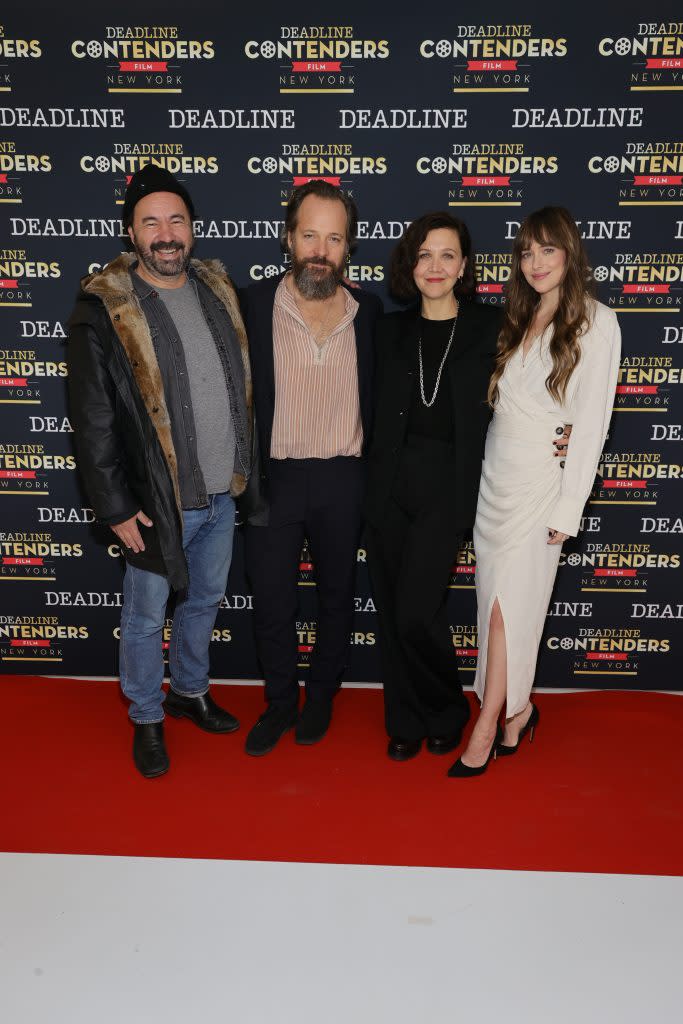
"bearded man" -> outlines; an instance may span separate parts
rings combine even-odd
[[[282,241],[291,256],[291,271],[249,287],[244,302],[252,363],[257,439],[260,452],[259,488],[264,501],[249,517],[246,541],[247,565],[254,597],[254,623],[257,651],[264,675],[267,709],[247,736],[246,752],[256,756],[270,752],[284,733],[294,726],[297,743],[313,744],[324,736],[331,721],[332,703],[348,659],[365,472],[364,458],[371,431],[373,392],[373,328],[382,306],[377,296],[345,287],[344,267],[356,233],[357,213],[353,199],[322,179],[295,188],[287,207]],[[315,567],[318,605],[317,632],[301,715],[299,709],[297,617],[299,557],[306,537]]]
[[[70,321],[68,359],[71,414],[82,481],[97,518],[115,532],[126,560],[121,623],[120,678],[134,728],[133,755],[136,768],[148,779],[164,774],[169,766],[163,729],[164,709],[175,717],[186,717],[206,731],[225,734],[239,728],[237,720],[214,702],[209,692],[209,646],[218,606],[224,594],[232,553],[236,497],[244,491],[251,467],[251,381],[246,337],[236,294],[219,261],[192,259],[194,208],[187,190],[167,171],[150,163],[132,176],[124,200],[123,223],[135,253],[123,254],[85,280]],[[170,589],[177,591],[169,648],[170,691],[164,699],[162,637]]]

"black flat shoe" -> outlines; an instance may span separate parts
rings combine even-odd
[[[295,743],[302,745],[313,745],[322,739],[328,731],[332,715],[332,700],[318,700],[306,699],[301,713],[295,726]]]
[[[445,754],[450,752],[460,744],[462,736],[462,730],[450,736],[431,736],[427,738],[426,743],[427,750],[431,753],[437,755]]]
[[[540,714],[537,707],[532,704],[532,712],[527,722],[520,731],[516,745],[506,746],[502,742],[497,745],[497,756],[508,756],[516,753],[524,736],[529,732],[529,743],[533,741],[535,730],[540,718]]]
[[[400,737],[392,737],[388,743],[387,753],[390,758],[396,761],[406,761],[418,755],[422,747],[422,739],[414,740],[410,740]]]
[[[270,752],[277,744],[283,735],[296,724],[298,717],[298,710],[296,706],[285,708],[271,705],[259,718],[248,734],[245,745],[246,753],[252,756],[261,756]]]
[[[134,723],[133,757],[136,768],[145,778],[154,778],[165,774],[169,768],[169,760],[164,741],[163,721],[158,723],[142,724]]]
[[[481,766],[475,767],[469,766],[463,763],[462,758],[459,758],[448,770],[448,776],[454,778],[467,778],[481,775],[486,771],[491,760],[496,758],[496,751],[503,734],[503,730],[498,725],[487,759]]]
[[[164,711],[174,718],[188,718],[195,724],[206,731],[214,733],[228,733],[236,731],[239,727],[239,721],[231,714],[216,704],[209,692],[201,696],[191,697],[178,694],[170,688],[164,703]]]

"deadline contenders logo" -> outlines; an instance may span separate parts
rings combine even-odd
[[[669,141],[655,142],[626,142],[623,154],[593,155],[588,159],[588,169],[593,174],[619,175],[617,191],[619,206],[683,206],[683,142]]]
[[[673,356],[630,355],[622,358],[617,384],[614,411],[667,413],[670,400],[671,385],[681,385],[683,370],[673,365]]]
[[[449,585],[449,589],[474,589],[474,579],[476,571],[476,556],[472,542],[471,540],[464,543],[459,550],[454,564],[451,569],[451,573]]]
[[[276,61],[279,68],[279,94],[355,93],[356,72],[359,62],[386,58],[390,55],[388,40],[355,39],[353,26],[315,26],[282,26],[278,40],[248,40],[243,50],[250,60]]]
[[[89,636],[88,628],[83,625],[64,625],[57,616],[16,616],[0,615],[0,659],[5,662],[62,662],[64,652],[63,641],[87,640]]]
[[[25,404],[40,405],[42,400],[42,391],[41,382],[45,379],[63,378],[67,376],[67,366],[65,361],[45,360],[37,358],[34,349],[13,349],[11,350],[0,350],[0,404]]]
[[[15,61],[38,59],[42,56],[41,42],[35,39],[11,38],[7,36],[5,26],[0,23],[0,92],[11,92],[13,83],[11,70]]]
[[[247,169],[251,174],[275,176],[279,178],[279,193],[281,205],[286,206],[290,198],[292,189],[315,179],[320,179],[336,186],[350,196],[354,196],[354,178],[366,175],[383,175],[387,173],[387,157],[354,155],[352,143],[337,143],[333,144],[282,144],[280,155],[252,156],[247,159]]]
[[[597,43],[600,56],[611,59],[631,57],[630,91],[672,91],[681,89],[683,66],[683,22],[643,22],[638,24],[632,36],[604,37]]]
[[[49,494],[47,471],[75,471],[76,463],[73,455],[57,455],[46,452],[43,444],[16,443],[18,444],[0,444],[0,495],[29,495],[44,496]]]
[[[672,641],[668,638],[643,636],[639,628],[599,628],[581,627],[574,634],[561,636],[551,635],[546,638],[545,643],[548,649],[555,652],[566,652],[571,659],[572,674],[579,675],[637,676],[643,656],[657,655],[670,653]]]
[[[419,174],[447,175],[449,180],[448,205],[452,207],[471,206],[522,206],[525,180],[536,175],[552,175],[558,172],[558,156],[552,155],[526,154],[524,143],[454,143],[449,156],[419,156],[416,166]]]
[[[524,93],[529,92],[532,81],[533,62],[567,56],[567,39],[542,37],[532,25],[524,24],[485,25],[458,25],[455,30],[455,38],[427,39],[420,41],[419,54],[425,60],[439,59],[453,61],[452,87],[454,93],[496,93],[503,92]]]
[[[659,497],[659,486],[661,481],[679,480],[683,474],[683,467],[678,464],[662,462],[661,452],[648,453],[642,452],[603,452],[598,470],[598,478],[591,494],[590,505],[656,505]]]
[[[561,553],[560,564],[580,571],[580,591],[594,593],[646,593],[653,571],[675,569],[680,568],[681,556],[677,553],[665,553],[653,551],[649,543],[603,543],[587,542],[583,552]]]
[[[317,637],[317,620],[296,621],[298,656],[297,668],[310,668],[311,658],[313,654]],[[350,635],[349,646],[376,646],[376,632],[354,631]]]
[[[57,558],[80,558],[84,554],[81,543],[65,543],[54,541],[51,532],[9,532],[0,534],[0,581],[16,582],[21,581],[57,581]]]
[[[472,672],[476,671],[478,652],[478,632],[476,624],[457,624],[449,626],[453,646],[457,661],[458,670]]]
[[[37,154],[17,152],[17,142],[0,140],[0,204],[22,204],[24,195],[24,175],[38,173],[49,173],[52,169],[52,160],[48,154]]]
[[[113,143],[111,153],[85,154],[80,157],[80,168],[85,174],[113,175],[113,195],[117,205],[123,205],[126,188],[133,174],[150,163],[165,169],[182,180],[188,175],[217,174],[220,168],[218,156],[186,154],[182,143]]]
[[[683,252],[642,252],[638,253],[615,253],[612,266],[601,265],[594,268],[593,275],[595,282],[609,284],[608,305],[620,312],[665,312],[678,313],[681,306],[683,267]]]
[[[103,61],[106,69],[106,84],[108,93],[182,93],[183,81],[183,62],[214,59],[215,53],[213,40],[202,41],[183,39],[177,26],[136,26],[105,26],[104,39],[74,40],[71,45],[71,53],[76,59]]]
[[[32,306],[32,285],[37,280],[60,278],[61,274],[59,261],[46,262],[29,259],[24,249],[1,249],[0,254],[0,307],[25,308]]]
[[[503,305],[505,300],[503,294],[504,288],[510,277],[512,256],[510,252],[486,252],[475,254],[475,274],[477,295],[482,297],[484,303],[494,305]]]

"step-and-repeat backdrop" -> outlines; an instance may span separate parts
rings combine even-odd
[[[683,89],[683,27],[674,4],[654,4],[584,5],[413,5],[400,14],[371,5],[296,6],[138,3],[111,11],[93,4],[11,6],[0,17],[0,662],[5,673],[116,675],[123,565],[114,534],[96,526],[79,482],[66,397],[65,326],[80,279],[123,249],[120,215],[127,178],[150,160],[182,178],[197,204],[196,255],[221,258],[240,287],[276,274],[288,264],[278,242],[285,204],[293,184],[321,175],[354,195],[361,215],[359,244],[350,261],[348,276],[392,305],[386,290],[389,254],[408,221],[430,209],[447,209],[468,221],[475,242],[480,301],[500,305],[509,271],[511,243],[523,215],[547,203],[568,205],[580,225],[602,300],[618,313],[625,345],[613,422],[579,540],[566,546],[543,637],[537,683],[552,686],[679,688],[682,668],[681,511],[683,316],[683,139],[680,114]],[[220,678],[259,678],[252,637],[252,610],[240,537],[212,645],[212,671]],[[453,565],[449,611],[454,655],[468,683],[476,661],[475,557],[470,542]],[[361,547],[348,680],[378,679],[376,617]],[[306,549],[301,556],[299,640],[303,678],[316,638],[315,564]]]

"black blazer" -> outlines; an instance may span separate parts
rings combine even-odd
[[[253,473],[244,498],[240,501],[241,515],[252,525],[264,525],[268,522],[267,503],[271,443],[275,401],[275,380],[272,323],[275,294],[283,275],[252,285],[240,293],[240,298],[250,349],[255,417],[255,434],[259,471]],[[350,289],[352,296],[360,304],[354,322],[356,344],[360,410],[363,433],[363,454],[367,454],[373,427],[374,365],[374,335],[376,323],[382,312],[382,303],[376,295],[359,289]]]
[[[501,316],[499,308],[462,300],[455,331],[453,347],[448,358],[442,384],[450,387],[453,411],[453,471],[458,482],[455,531],[460,532],[473,526],[485,439],[491,410],[486,401],[488,383],[493,367]],[[376,398],[374,435],[369,455],[369,475],[364,514],[371,524],[381,527],[386,504],[390,497],[406,435],[417,362],[416,354],[420,327],[420,313],[418,309],[386,314],[380,321],[377,329]]]

